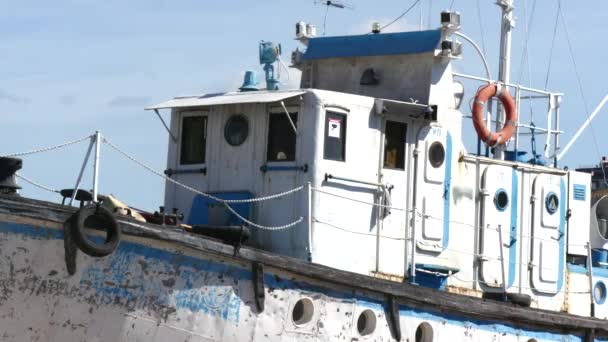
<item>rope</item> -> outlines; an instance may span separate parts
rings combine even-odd
[[[49,151],[62,148],[71,145],[78,143],[91,138],[92,136],[90,135],[85,137],[78,139],[70,141],[57,145],[46,147],[36,149],[24,152],[9,154],[4,155],[0,155],[0,157],[15,157],[28,155],[40,153]]]
[[[549,57],[549,61],[546,76],[544,89],[547,90],[552,64],[555,42],[557,34],[558,27],[560,15],[559,14],[561,10],[561,1],[559,1],[556,16],[554,27],[552,40]]]
[[[369,205],[383,208],[388,209],[400,211],[405,211],[405,209],[377,203],[368,202],[351,198],[324,191],[313,187],[311,187],[311,190],[317,192],[344,199],[360,203]]]
[[[373,237],[377,237],[377,235],[372,233],[357,232],[349,229],[338,226],[328,222],[322,221],[314,217],[313,216],[312,221],[315,222],[326,225],[332,228],[356,235],[361,235]],[[382,235],[380,235],[380,238],[393,239],[391,240],[404,241],[408,239],[401,237],[394,237]]]
[[[229,203],[244,203],[249,201],[252,202],[281,197],[301,190],[303,187],[290,190],[284,193],[267,196],[266,198],[260,198],[245,200],[225,200],[207,193],[202,192],[172,179],[163,173],[156,170],[144,163],[136,159],[115,145],[106,138],[105,137],[101,140],[110,147],[128,159],[152,173],[164,179],[165,180],[190,191],[221,203],[233,214],[238,218],[249,225],[260,229],[276,231],[277,230],[281,230],[293,227],[303,221],[303,217],[301,217],[295,221],[281,226],[264,226],[250,221],[241,215],[230,206]]]
[[[559,0],[559,13],[563,23],[564,29],[566,35],[566,39],[568,44],[570,57],[572,62],[577,80],[578,86],[583,104],[584,104],[586,113],[590,112],[583,87],[581,79],[574,54],[564,13],[561,9],[561,0]],[[589,126],[598,158],[598,160],[601,160],[601,155],[598,142],[591,122]],[[606,173],[603,165],[601,166],[604,183],[608,186],[608,182]]]
[[[14,174],[21,179],[32,185],[45,190],[55,193],[60,193],[60,191],[43,185],[32,180],[18,173]]]

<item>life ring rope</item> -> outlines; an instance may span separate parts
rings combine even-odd
[[[472,113],[473,124],[479,138],[490,147],[506,144],[512,136],[515,130],[517,123],[517,112],[515,102],[509,93],[507,87],[500,83],[490,83],[490,84],[480,87],[476,94],[473,104]],[[484,106],[491,97],[496,97],[501,101],[506,113],[506,120],[501,130],[493,133],[486,125],[484,119]]]

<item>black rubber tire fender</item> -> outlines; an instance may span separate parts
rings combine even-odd
[[[93,257],[104,257],[113,253],[118,246],[121,236],[121,229],[114,215],[107,209],[96,204],[93,204],[82,208],[77,212],[75,218],[72,223],[72,234],[75,244],[86,254]],[[92,216],[96,216],[97,219],[101,219],[106,233],[106,238],[104,244],[97,244],[91,241],[85,234],[85,221]]]

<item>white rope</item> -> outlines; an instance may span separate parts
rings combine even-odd
[[[128,159],[152,173],[172,183],[185,189],[221,203],[233,214],[238,218],[249,225],[260,229],[276,231],[277,230],[281,230],[293,227],[303,221],[303,217],[298,218],[296,221],[280,226],[265,226],[250,221],[241,215],[230,206],[229,203],[242,203],[259,201],[268,199],[272,199],[288,195],[303,189],[303,187],[296,188],[280,194],[271,195],[264,198],[260,198],[249,200],[225,200],[207,193],[205,193],[191,187],[174,180],[163,173],[156,170],[144,163],[136,159],[115,145],[106,138],[104,136],[103,142]]]
[[[356,235],[361,235],[373,237],[377,237],[377,235],[372,233],[357,232],[352,230],[335,225],[331,223],[320,220],[314,217],[313,216],[312,221],[315,222],[326,225],[332,228]],[[384,235],[380,235],[380,239],[381,238],[404,241],[406,240],[406,238],[400,237],[393,237]]]
[[[60,193],[60,191],[43,185],[32,180],[18,173],[14,174],[21,179],[32,185],[48,191],[56,193]]]
[[[317,188],[311,187],[311,190],[317,192],[344,199],[351,201],[369,205],[397,211],[405,211],[405,209],[377,203],[368,202],[351,198],[324,191]]]
[[[15,157],[28,155],[45,152],[65,147],[78,143],[91,138],[92,136],[90,135],[85,137],[78,139],[70,141],[57,145],[41,148],[36,149],[24,152],[9,154],[4,155],[0,155],[0,157]]]

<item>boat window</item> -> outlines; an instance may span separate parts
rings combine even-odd
[[[345,159],[346,124],[346,115],[333,112],[327,112],[326,116],[324,150],[324,158],[329,160],[344,161]]]
[[[180,164],[184,165],[195,164],[201,164],[205,163],[206,143],[207,116],[184,116],[182,120],[181,141],[180,160]]]
[[[387,121],[385,129],[384,168],[391,168],[403,170],[405,169],[405,151],[406,131],[407,125],[404,123],[391,121]]]
[[[434,168],[438,168],[442,165],[443,165],[445,158],[445,150],[443,146],[440,142],[436,141],[437,142],[433,142],[429,148],[428,154],[429,154],[428,158],[430,163]]]
[[[296,135],[285,113],[274,113],[269,116],[268,140],[267,153],[267,161],[295,161],[296,143]],[[294,124],[297,128],[297,121],[298,113],[294,112],[289,114]]]
[[[227,120],[224,130],[224,136],[226,141],[232,146],[238,146],[242,144],[247,139],[249,128],[248,121],[246,117],[242,115],[233,115]]]

